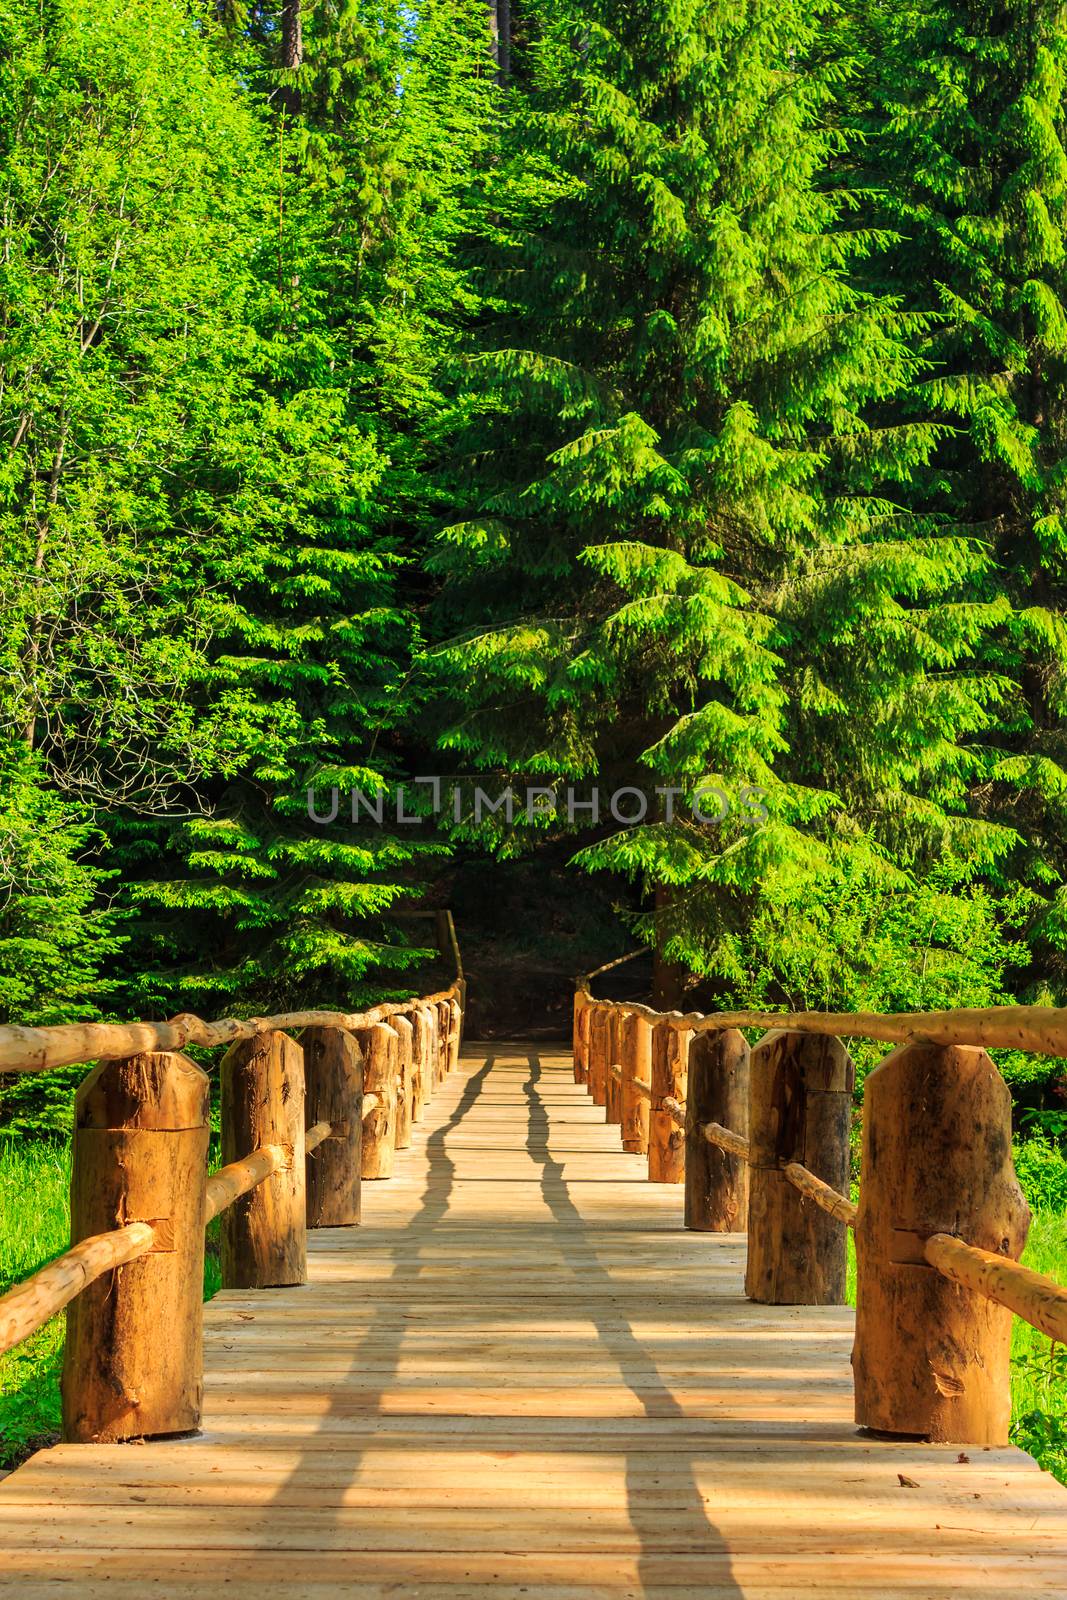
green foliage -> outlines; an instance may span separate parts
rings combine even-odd
[[[41,1141],[27,1145],[0,1139],[0,1294],[68,1247],[70,1157],[66,1147]],[[40,1444],[54,1442],[60,1427],[59,1373],[62,1355],[64,1319],[59,1315],[23,1343],[0,1358],[0,1471],[10,1467]]]
[[[1012,1],[993,7],[985,0],[914,0],[889,8],[863,0],[843,13],[843,45],[856,59],[848,97],[850,118],[861,131],[853,179],[869,221],[886,230],[886,246],[871,263],[872,277],[925,319],[915,326],[915,350],[928,364],[926,380],[904,401],[906,411],[938,426],[938,448],[912,488],[913,502],[958,521],[982,541],[994,563],[973,596],[1008,606],[979,653],[1004,686],[974,776],[985,770],[981,814],[1008,824],[1021,838],[1007,873],[1043,888],[1045,903],[1030,924],[1038,962],[1029,997],[1062,992],[1066,941],[1062,892],[1067,785],[1065,579],[1067,551],[1063,463],[1067,282],[1064,230],[1067,219],[1067,38],[1061,0]]]
[[[977,653],[1011,608],[985,586],[991,557],[969,531],[908,502],[912,482],[927,475],[945,426],[908,410],[931,370],[912,347],[931,317],[903,318],[893,297],[856,286],[873,239],[848,227],[849,198],[833,181],[843,146],[831,123],[837,71],[822,64],[817,19],[791,3],[604,5],[590,1],[544,13],[532,93],[521,111],[495,203],[514,221],[487,279],[498,297],[457,413],[456,454],[469,463],[463,519],[440,534],[434,563],[445,579],[439,644],[431,659],[445,694],[439,744],[467,764],[540,778],[593,774],[664,795],[655,821],[597,838],[576,856],[580,866],[633,879],[651,909],[636,930],[688,971],[739,984],[786,958],[760,941],[813,896],[856,880],[891,906],[944,854],[992,872],[1019,835],[969,806],[970,788],[988,770],[975,746],[1010,687]],[[748,784],[765,790],[766,821],[734,815],[719,827],[691,819],[685,808],[708,785],[734,792]],[[494,825],[481,836],[496,849],[516,848]]]
[[[105,900],[110,875],[99,866],[100,836],[83,807],[64,799],[47,786],[40,762],[15,746],[0,769],[0,861],[2,865],[3,904],[0,908],[0,1020],[40,1026],[96,1018],[110,988],[104,975],[122,947],[121,921]],[[72,1094],[85,1069],[0,1078],[0,1128],[30,1135],[68,1134]]]
[[[1067,1352],[1021,1320],[1014,1319],[1012,1341],[1012,1439],[1058,1479],[1067,1484]],[[1067,1213],[1062,1198],[1056,1210],[1035,1210],[1023,1263],[1062,1284],[1067,1278]]]
[[[454,253],[467,229],[492,114],[474,0],[432,0],[406,10],[371,4],[310,13],[298,116],[273,103],[275,32],[229,38],[212,15],[157,0],[99,7],[88,22],[61,0],[53,18],[17,2],[5,20],[12,48],[0,57],[0,97],[9,112],[0,181],[8,271],[0,309],[0,429],[14,443],[0,477],[0,601],[4,614],[0,711],[12,737],[35,749],[52,784],[98,809],[130,934],[120,1008],[136,1011],[358,1002],[425,954],[389,925],[390,908],[418,885],[418,843],[403,831],[318,829],[305,816],[308,785],[354,782],[370,792],[405,773],[395,731],[412,710],[408,665],[420,631],[406,570],[425,510],[424,439],[442,402],[435,383],[463,317],[474,309]]]
[[[1017,1175],[1032,1209],[1062,1213],[1067,1213],[1067,1152],[1063,1146],[1044,1136],[1039,1135],[1018,1139],[1013,1150],[1013,1159]]]
[[[1027,953],[1020,935],[1033,897],[1021,893],[998,898],[963,864],[946,857],[920,878],[889,873],[877,865],[797,876],[793,870],[769,872],[733,934],[708,947],[708,965],[698,970],[714,980],[727,1008],[856,1011],[920,1011],[1011,1004],[1011,971]],[[1047,1076],[1057,1069],[1054,1063],[1013,1053],[999,1062],[1007,1077],[1032,1065]],[[859,1039],[849,1042],[861,1076],[878,1061],[883,1047]]]

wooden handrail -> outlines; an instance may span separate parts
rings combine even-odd
[[[903,1044],[924,1041],[945,1045],[968,1044],[991,1048],[1011,1048],[1060,1057],[1067,1056],[1067,1008],[1028,1006],[964,1008],[925,1013],[892,1013],[774,1012],[751,1010],[715,1013],[663,1013],[635,1000],[602,1002],[644,1015],[653,1022],[665,1022],[682,1031],[696,1033],[749,1028],[775,1029],[843,1038],[855,1036],[883,1042]],[[644,952],[637,950],[577,979],[577,987],[588,993],[591,978]]]
[[[35,1332],[66,1306],[89,1285],[109,1271],[129,1263],[150,1252],[156,1243],[156,1226],[147,1222],[133,1222],[119,1229],[84,1239],[0,1297],[0,1353],[6,1352]]]
[[[706,1141],[749,1163],[753,1162],[749,1141],[743,1137],[715,1122],[701,1124],[701,1131]]]
[[[663,1098],[661,1109],[680,1127],[684,1129],[686,1121],[684,1105],[672,1096]]]
[[[442,918],[458,979],[445,990],[353,1013],[314,1010],[208,1023],[188,1013],[164,1023],[66,1025],[47,1029],[0,1027],[0,1072],[42,1071],[93,1059],[99,1064],[78,1089],[75,1110],[71,1229],[78,1243],[0,1298],[0,1354],[18,1344],[62,1309],[69,1306],[62,1389],[64,1438],[85,1442],[188,1431],[199,1424],[203,1350],[198,1334],[204,1245],[201,1226],[224,1214],[221,1256],[224,1287],[259,1287],[306,1282],[306,1227],[358,1224],[361,1178],[388,1176],[397,1127],[391,1116],[363,1126],[374,1111],[392,1105],[399,1040],[405,1015],[419,1018],[420,1071],[446,1073],[455,1064],[465,993],[454,923],[447,912]],[[220,1069],[224,1150],[252,1146],[250,1153],[203,1177],[210,1132],[210,1084],[206,1073],[180,1051],[188,1044],[229,1047]],[[169,1364],[160,1365],[151,1339],[156,1293],[175,1327],[189,1330]],[[271,1191],[235,1213],[233,1203],[270,1180]],[[106,1224],[131,1212],[155,1216],[105,1231]],[[146,1256],[153,1258],[131,1278],[115,1271]],[[334,1142],[317,1162],[305,1160],[330,1139]],[[355,1121],[348,1110],[362,1095],[362,1119]],[[116,1394],[136,1399],[115,1407]],[[304,1127],[306,1109],[317,1119]]]
[[[138,1022],[127,1024],[86,1023],[40,1028],[0,1026],[0,1074],[38,1072],[91,1061],[121,1060],[144,1054],[180,1051],[189,1045],[211,1048],[224,1046],[268,1032],[292,1031],[310,1027],[335,1027],[350,1031],[383,1021],[418,1004],[431,1004],[456,997],[456,984],[427,997],[415,996],[406,1001],[386,1003],[361,1013],[306,1011],[243,1019],[232,1018],[209,1022],[187,1013],[161,1023]]]
[[[834,1013],[808,1012],[786,1013],[743,1011],[705,1015],[696,1013],[674,1019],[674,1025],[694,1032],[717,1031],[728,1028],[761,1028],[842,1038],[859,1037],[882,1042],[905,1044],[922,1041],[945,1045],[974,1045],[986,1048],[1010,1048],[1060,1057],[1067,1054],[1067,1008],[1019,1006],[995,1008],[971,1008],[925,1013]]]
[[[849,1228],[854,1228],[859,1208],[849,1199],[821,1180],[799,1162],[785,1163],[781,1169],[790,1182],[803,1194],[827,1213]]]
[[[924,1240],[923,1252],[927,1262],[952,1281],[1008,1309],[1055,1341],[1067,1343],[1067,1290],[1045,1276],[1024,1266],[1020,1262],[971,1245],[951,1235],[935,1234]]]
[[[650,1100],[654,1097],[651,1085],[634,1076],[626,1074],[619,1065],[611,1065],[608,1069],[613,1078],[618,1082],[627,1084],[636,1090],[638,1094]]]
[[[228,1164],[209,1176],[205,1186],[204,1219],[205,1225],[230,1206],[240,1196],[249,1192],[291,1160],[292,1152],[282,1145],[270,1145],[251,1153],[241,1160]],[[305,1151],[310,1152],[317,1148],[331,1133],[331,1123],[319,1122],[307,1130],[305,1137]]]
[[[605,963],[588,973],[582,975],[576,980],[578,985],[588,990],[593,979],[649,952],[647,947],[639,947],[623,955]]]
[[[205,1225],[229,1207],[241,1196],[249,1192],[273,1174],[286,1166],[292,1159],[292,1150],[283,1145],[269,1145],[252,1152],[246,1157],[228,1164],[209,1176],[205,1185],[204,1208],[204,1221]]]

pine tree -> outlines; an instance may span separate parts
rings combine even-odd
[[[0,1022],[39,1026],[97,1019],[108,1004],[114,985],[110,975],[124,942],[122,920],[112,902],[113,878],[98,862],[102,840],[87,811],[56,793],[38,759],[17,743],[5,752],[0,773]],[[75,1067],[53,1073],[0,1076],[0,1127],[9,1132],[54,1136],[69,1133],[71,1100],[85,1068]]]
[[[947,426],[929,475],[916,484],[917,503],[938,508],[989,549],[996,565],[985,586],[1011,603],[988,657],[993,668],[1010,683],[980,776],[985,811],[1017,828],[1025,842],[1007,865],[1008,874],[1044,885],[1044,906],[1030,930],[1038,948],[1037,993],[1063,988],[1067,947],[1067,857],[1063,845],[1067,812],[1067,526],[1064,519],[1067,350],[1067,277],[1064,236],[1067,220],[1067,12],[1056,0],[925,0],[900,7],[858,7],[847,37],[862,66],[851,114],[863,129],[866,164],[855,180],[866,187],[871,215],[896,233],[892,246],[872,263],[882,281],[910,307],[936,313],[917,347],[931,371],[914,402]]]
[[[409,663],[419,636],[419,589],[408,564],[426,518],[425,440],[439,408],[438,373],[469,303],[463,273],[454,260],[456,238],[466,231],[480,153],[488,133],[491,72],[481,0],[427,0],[413,8],[374,4],[315,10],[303,18],[301,66],[282,75],[293,87],[271,124],[278,158],[277,225],[253,314],[259,342],[251,374],[262,420],[248,438],[278,426],[285,473],[279,479],[277,450],[238,462],[234,548],[214,553],[214,577],[230,613],[217,630],[210,679],[216,690],[247,695],[262,723],[245,760],[207,816],[188,819],[160,847],[156,829],[128,847],[146,852],[136,887],[154,1000],[165,991],[207,1005],[301,1002],[349,1007],[381,993],[382,981],[425,958],[387,913],[419,884],[428,860],[443,848],[412,827],[375,826],[368,807],[350,812],[349,792],[391,796],[407,774],[399,733],[410,706]],[[338,818],[327,828],[309,821],[308,790],[338,793]]]
[[[9,744],[34,746],[45,782],[91,806],[111,839],[131,938],[121,1009],[132,1012],[267,1006],[290,998],[356,1004],[377,972],[409,967],[421,954],[385,914],[417,881],[413,830],[318,828],[307,817],[308,785],[373,790],[404,772],[396,735],[418,615],[403,563],[426,515],[419,449],[437,403],[434,375],[465,302],[452,242],[465,228],[491,74],[484,8],[474,0],[429,0],[420,8],[374,5],[304,16],[299,118],[273,94],[280,65],[214,19],[163,0],[97,7],[88,25],[63,0],[48,14],[16,4],[2,61],[5,279],[0,314],[0,408],[9,448],[0,485],[3,592],[3,711]]]
[[[974,667],[973,652],[1005,607],[971,597],[990,561],[977,542],[903,509],[901,491],[936,449],[937,425],[893,415],[894,401],[921,373],[896,306],[849,283],[848,268],[870,245],[828,180],[840,143],[827,127],[832,83],[812,65],[817,22],[794,4],[589,3],[544,17],[535,91],[498,199],[503,240],[498,311],[472,369],[456,451],[470,464],[467,518],[442,532],[435,563],[447,576],[435,661],[449,710],[440,741],[467,765],[540,780],[584,777],[660,790],[661,816],[595,841],[578,859],[590,869],[625,872],[659,898],[637,925],[665,958],[739,986],[738,929],[797,884],[860,870],[888,893],[927,855],[950,849],[996,858],[1014,835],[965,816],[972,762],[964,741],[987,726],[999,681]],[[712,787],[727,795],[731,813],[718,828],[694,821],[687,805]],[[768,816],[756,827],[744,788],[757,785]]]

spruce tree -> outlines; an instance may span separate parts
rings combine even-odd
[[[204,1005],[315,1003],[348,1007],[388,991],[409,992],[410,981],[390,978],[427,956],[387,914],[421,883],[427,859],[442,850],[423,830],[389,824],[395,789],[407,775],[400,731],[410,708],[409,667],[419,633],[420,583],[409,562],[426,518],[425,440],[440,406],[439,371],[469,303],[454,243],[469,227],[481,150],[489,135],[491,78],[484,8],[477,0],[426,0],[415,7],[371,4],[311,11],[302,20],[302,63],[282,77],[298,93],[276,103],[269,130],[276,145],[278,235],[264,254],[254,313],[258,342],[252,375],[261,417],[298,428],[282,481],[273,451],[263,466],[243,458],[234,487],[246,510],[235,546],[214,571],[229,612],[211,655],[214,691],[247,693],[263,722],[257,737],[210,812],[171,829],[157,864],[158,830],[133,846],[146,852],[135,895],[154,984]],[[386,798],[379,827],[367,808],[349,809],[350,791]],[[308,818],[309,789],[321,815],[337,790],[338,818],[325,828]]]
[[[1007,874],[1043,886],[1043,902],[1030,927],[1040,957],[1035,994],[1064,989],[1067,934],[1065,823],[1067,819],[1067,532],[1064,497],[1067,354],[1067,132],[1065,8],[1055,0],[924,0],[895,7],[867,4],[850,16],[845,35],[860,67],[847,113],[862,129],[864,162],[856,170],[872,218],[892,231],[892,242],[870,264],[878,279],[910,308],[927,313],[916,348],[929,367],[928,379],[911,401],[945,426],[930,472],[914,484],[914,503],[938,510],[988,549],[995,564],[983,588],[1011,604],[987,655],[991,666],[1009,685],[978,778],[982,809],[1017,828],[1024,841],[1007,865]]]
[[[435,661],[446,706],[439,739],[466,766],[539,780],[584,778],[663,790],[659,817],[595,840],[578,858],[585,867],[625,872],[659,898],[637,925],[667,959],[740,987],[739,929],[799,884],[860,872],[883,893],[907,886],[909,869],[945,848],[993,859],[1013,835],[964,815],[972,760],[964,741],[987,726],[998,681],[974,668],[973,651],[1004,608],[969,598],[990,560],[972,539],[903,509],[901,492],[937,447],[936,424],[893,414],[896,400],[921,372],[896,305],[849,282],[849,267],[869,246],[829,179],[840,142],[828,126],[833,83],[813,63],[818,24],[799,4],[604,4],[591,0],[544,16],[534,92],[500,191],[499,307],[473,364],[455,449],[469,466],[466,518],[442,531],[435,560],[447,578]],[[725,792],[731,812],[718,827],[694,821],[688,803],[711,787]],[[754,824],[745,786],[759,786],[767,818]]]
[[[404,772],[396,732],[418,617],[405,555],[427,514],[419,451],[438,403],[434,377],[464,306],[463,274],[452,264],[452,241],[465,230],[492,76],[484,7],[470,0],[320,10],[302,19],[301,116],[279,101],[275,39],[259,53],[254,29],[229,36],[215,18],[160,0],[97,7],[88,26],[63,0],[47,15],[18,3],[6,23],[18,48],[3,52],[5,277],[0,316],[0,409],[9,448],[2,479],[4,721],[12,748],[33,746],[44,781],[94,812],[111,839],[130,936],[123,1011],[268,1007],[292,998],[349,1006],[364,997],[375,973],[410,966],[420,953],[385,914],[416,882],[414,831],[345,827],[317,828],[307,817],[307,787],[373,790]]]

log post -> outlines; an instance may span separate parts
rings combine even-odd
[[[417,1006],[412,1011],[413,1036],[412,1041],[412,1122],[421,1121],[432,1090],[433,1056],[433,1023],[429,1007]]]
[[[608,1048],[605,1087],[605,1119],[607,1123],[621,1125],[622,1115],[622,1088],[620,1079],[609,1069],[622,1067],[624,1038],[623,1033],[626,1014],[622,1007],[613,1003],[607,1007],[608,1026],[607,1031]]]
[[[730,1029],[719,1032],[695,1034],[690,1043],[688,1067],[688,1092],[686,1102],[684,1227],[695,1231],[728,1232],[744,1231],[748,1220],[749,1170],[745,1160],[710,1143],[701,1131],[704,1123],[715,1122],[744,1138],[749,1134],[749,1046],[739,1030]]]
[[[322,1026],[304,1029],[300,1042],[304,1054],[306,1127],[321,1121],[331,1124],[331,1134],[315,1149],[306,1154],[306,1190],[307,1224],[311,1228],[356,1225],[361,1221],[360,1184],[362,1141],[362,1122],[360,1112],[363,1090],[363,1061],[356,1041],[343,1029]]]
[[[685,1156],[685,1135],[669,1114],[662,1109],[664,1098],[671,1097],[683,1103],[687,1100],[688,1055],[692,1032],[675,1027],[671,1019],[680,1017],[680,1013],[674,1012],[652,1026],[651,1075],[652,1095],[649,1126],[649,1181],[676,1183],[684,1182]]]
[[[390,1024],[398,1036],[397,1061],[397,1096],[395,1149],[404,1149],[410,1147],[413,1104],[413,1024],[407,1015],[396,1013],[390,1019]]]
[[[866,1078],[860,1199],[856,1222],[857,1312],[853,1357],[857,1424],[882,1432],[918,1435],[937,1442],[998,1446],[1008,1443],[1011,1312],[943,1277],[923,1259],[923,1241],[940,1232],[1013,1260],[1021,1256],[1030,1216],[1011,1162],[1011,1102],[1009,1090],[987,1053],[979,1048],[918,1043],[894,1049]]]
[[[607,1067],[609,1063],[611,1040],[611,1007],[603,1002],[594,1002],[590,1008],[589,1061],[587,1087],[594,1106],[606,1107],[607,1091]]]
[[[588,1028],[590,1017],[590,999],[587,989],[576,988],[574,998],[573,1023],[573,1064],[574,1080],[576,1084],[585,1084],[588,1080]]]
[[[647,1155],[649,1136],[650,1104],[649,1098],[634,1088],[631,1079],[636,1078],[646,1085],[651,1085],[651,1053],[652,1033],[651,1024],[645,1016],[637,1012],[630,1012],[624,1016],[621,1056],[625,1075],[622,1085],[622,1102],[621,1131],[623,1148],[626,1152],[641,1155]]]
[[[220,1069],[220,1116],[223,1165],[234,1162],[267,1145],[280,1145],[286,1150],[286,1164],[225,1210],[221,1220],[221,1269],[224,1288],[261,1288],[303,1284],[306,1280],[306,1216],[305,1099],[303,1058],[300,1046],[283,1032],[269,1031],[235,1043],[224,1056]]]
[[[435,1041],[436,1046],[434,1080],[436,1086],[442,1085],[447,1075],[449,1059],[448,1054],[448,1038],[451,1021],[450,1007],[447,1001],[439,1001],[434,1004],[434,1011],[436,1020]]]
[[[395,1149],[397,1090],[398,1034],[390,1024],[376,1023],[353,1031],[363,1055],[364,1067],[364,1093],[378,1095],[378,1105],[363,1121],[363,1140],[361,1174],[364,1180],[386,1179],[392,1176]]]
[[[202,1318],[204,1245],[203,1196],[210,1129],[208,1076],[180,1053],[153,1053],[99,1065],[76,1092],[71,1191],[71,1243],[142,1220],[156,1226],[156,1245],[149,1254],[106,1273],[82,1291],[68,1306],[62,1385],[63,1437],[69,1442],[99,1442],[189,1431],[198,1428],[201,1410],[203,1359]]]
[[[841,1041],[833,1038],[775,1030],[764,1036],[750,1054],[750,1144],[752,1154],[745,1295],[761,1304],[845,1304],[847,1263],[846,1228],[801,1195],[780,1170],[786,1162],[798,1162],[831,1187],[847,1195],[849,1189],[851,1113],[854,1067]]]
[[[455,997],[447,1001],[449,1016],[448,1052],[448,1068],[450,1072],[458,1069],[460,1056],[460,1049],[462,1033],[462,1014],[460,1002]]]

